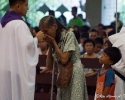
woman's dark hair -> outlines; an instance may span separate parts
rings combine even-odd
[[[24,0],[9,0],[9,3],[10,7],[14,5],[19,2],[25,3],[24,2],[26,1]]]
[[[83,45],[85,48],[85,44],[88,43],[92,43],[95,48],[95,44],[93,40],[91,39],[86,39],[83,44]]]
[[[120,60],[122,56],[120,50],[116,47],[109,47],[105,49],[104,52],[105,53],[109,56],[110,60],[114,62],[112,63],[115,64]]]
[[[55,39],[57,43],[60,41],[61,33],[63,29],[67,29],[66,30],[68,29],[60,23],[56,18],[51,15],[50,16],[46,16],[41,19],[39,25],[39,29],[41,29],[41,25],[46,25],[44,26],[50,27],[54,25],[55,24],[57,24],[58,27],[56,31],[56,35]]]

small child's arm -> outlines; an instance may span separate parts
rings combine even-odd
[[[98,71],[94,71],[96,72],[89,73],[84,76],[86,77],[92,77],[97,75]]]

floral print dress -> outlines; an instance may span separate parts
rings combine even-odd
[[[85,77],[84,75],[83,66],[80,59],[80,50],[76,39],[73,32],[65,30],[62,30],[61,35],[60,41],[59,41],[58,45],[60,49],[64,52],[70,51],[71,52],[71,56],[70,59],[73,63],[73,71],[71,80],[69,85],[67,86],[69,87],[63,88],[58,88],[57,91],[57,100],[88,100],[87,90]],[[59,59],[57,54],[55,50],[53,52],[53,57],[54,59],[58,64],[59,67]]]

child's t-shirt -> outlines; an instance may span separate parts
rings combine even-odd
[[[100,75],[100,71],[103,69],[101,67],[98,72],[97,78],[96,91],[96,100],[100,100],[99,97],[103,98],[102,94],[104,90],[105,87],[111,85],[112,85],[110,90],[109,93],[108,97],[110,97],[105,99],[107,100],[115,100],[114,96],[115,82],[115,74],[112,68],[109,68],[105,73],[101,74]]]

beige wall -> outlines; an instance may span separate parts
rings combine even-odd
[[[101,5],[102,0],[86,0],[86,16],[90,23],[92,27],[96,27],[100,22],[101,24],[101,7],[102,3]]]

